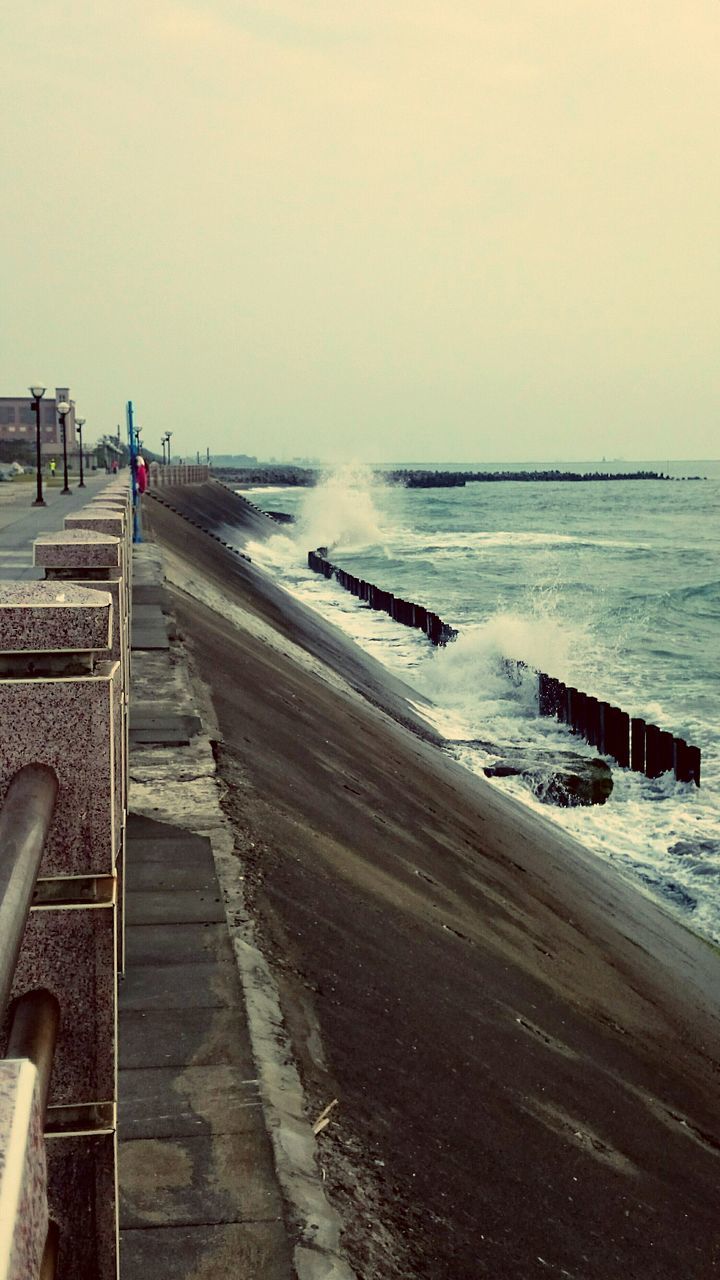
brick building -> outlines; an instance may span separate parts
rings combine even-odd
[[[69,460],[77,450],[75,423],[75,404],[70,398],[69,388],[56,388],[54,398],[47,394],[41,402],[40,422],[41,434],[41,450],[43,457],[62,457],[62,441],[57,406],[58,402],[68,401],[71,407],[66,419],[67,452]],[[26,395],[19,397],[0,397],[0,440],[7,442],[21,442],[35,445],[36,422],[35,413],[32,407],[32,397],[29,390]]]

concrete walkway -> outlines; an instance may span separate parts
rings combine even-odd
[[[122,1280],[221,1280],[289,1280],[293,1273],[284,1219],[251,1051],[241,987],[230,941],[210,841],[178,826],[130,814],[127,845],[127,966],[120,992],[119,1152]],[[133,589],[142,600],[143,625],[134,632],[130,772],[135,752],[176,753],[198,732],[199,719],[173,695],[176,680],[171,653],[156,638],[168,630],[159,603],[162,578],[153,582],[152,548],[138,555]]]
[[[31,506],[36,494],[35,480],[31,483],[16,481],[0,484],[0,579],[18,580],[43,578],[43,571],[33,568],[33,541],[41,532],[56,531],[63,528],[65,515],[77,511],[88,503],[113,478],[102,472],[89,472],[86,476],[85,488],[77,489],[77,481],[70,479],[71,495],[62,495],[59,480],[56,487],[44,487],[44,496],[47,506],[38,508]]]
[[[242,994],[230,944],[209,840],[144,818],[131,818],[128,844],[127,971],[121,987],[119,1109],[121,1212],[121,1274],[124,1280],[175,1280],[217,1277],[289,1277],[290,1271],[280,1196],[272,1172],[272,1163],[242,1005]]]

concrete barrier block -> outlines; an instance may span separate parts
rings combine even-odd
[[[0,1246],[0,1280],[27,1280],[38,1275],[48,1227],[47,1174],[40,1095],[36,1067],[27,1059],[0,1061]]]
[[[66,529],[88,529],[107,534],[124,540],[127,530],[127,521],[123,512],[100,504],[85,507],[81,511],[66,515],[64,523]]]
[[[33,561],[35,566],[47,569],[114,569],[119,571],[121,567],[120,538],[95,530],[76,528],[40,534],[33,544]]]
[[[61,584],[41,582],[0,583],[0,655],[107,652],[111,642],[111,600],[108,593],[89,592]]]
[[[0,742],[0,797],[4,793],[14,773],[25,764],[41,761],[55,770],[60,784],[54,820],[48,837],[40,873],[41,878],[111,874],[119,846],[122,827],[122,769],[123,725],[120,662],[98,664],[93,674],[48,677],[0,678],[0,722],[13,728]]]
[[[54,1109],[114,1102],[116,1085],[116,924],[114,880],[107,878],[107,900],[103,903],[33,907],[29,918],[12,987],[13,999],[40,986],[55,994],[61,1009],[59,1032],[51,1079],[47,1125],[53,1126]],[[7,1038],[7,1021],[0,1037],[0,1051],[4,1054]],[[62,888],[71,894],[74,882],[68,881]],[[92,1127],[85,1117],[85,1127]]]

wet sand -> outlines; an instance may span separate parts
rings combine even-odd
[[[314,1114],[339,1099],[317,1145],[329,1192],[344,1217],[347,1254],[362,1280],[536,1276],[698,1278],[720,1274],[717,1206],[720,1177],[720,957],[554,827],[448,759],[405,702],[401,683],[255,568],[150,499],[145,522],[168,552],[172,606],[199,673],[210,689],[221,735],[215,751],[237,837],[238,874],[244,874],[261,938],[280,985],[285,1020]],[[236,542],[261,534],[268,524],[216,484],[161,495],[202,525]]]

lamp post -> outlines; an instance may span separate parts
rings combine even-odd
[[[75,423],[79,440],[79,482],[78,487],[86,487],[84,481],[83,458],[82,429],[86,420],[83,418],[77,418]]]
[[[60,401],[57,405],[57,411],[59,416],[62,435],[63,454],[64,486],[61,492],[64,496],[71,493],[68,481],[67,445],[66,434],[66,418],[70,411],[71,405],[66,401]]]
[[[161,439],[162,451],[162,462],[165,466],[166,459],[166,455],[165,450],[166,440],[164,435]]]
[[[167,430],[165,438],[167,442],[167,463],[170,464],[171,460],[170,441],[173,433]]]
[[[43,497],[42,478],[40,407],[46,388],[39,384],[33,384],[29,389],[33,397],[32,404],[35,413],[36,423],[36,498],[32,505],[37,507],[47,505]]]

